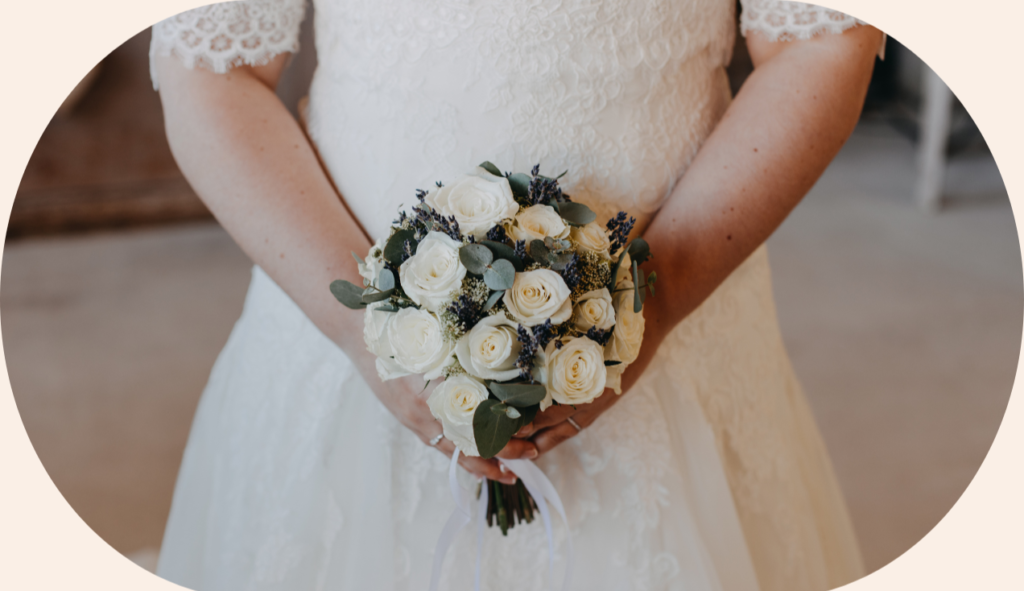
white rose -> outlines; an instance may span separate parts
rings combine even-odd
[[[614,326],[616,316],[611,295],[607,287],[585,293],[580,297],[575,306],[574,321],[576,328],[584,333],[592,327],[607,331]]]
[[[445,340],[441,325],[436,316],[425,310],[410,307],[398,311],[391,320],[386,323],[387,336],[395,363],[407,372],[413,374],[424,374],[424,378],[428,380],[440,377],[445,366],[449,364],[453,355],[454,346]]]
[[[489,397],[488,391],[484,385],[469,376],[459,375],[445,380],[433,390],[428,398],[427,403],[432,415],[442,423],[443,434],[468,456],[479,456],[473,430],[473,418],[478,405]]]
[[[380,272],[384,268],[383,251],[386,240],[382,237],[370,248],[364,262],[358,264],[359,274],[367,281],[363,282],[367,285],[377,282]]]
[[[515,240],[525,240],[528,245],[535,238],[542,240],[546,237],[561,239],[569,236],[569,228],[552,206],[537,204],[524,209],[515,216],[515,220],[510,229],[512,235]]]
[[[462,177],[453,183],[430,191],[425,198],[426,203],[444,216],[454,216],[463,234],[482,237],[494,226],[499,224],[502,220],[513,218],[520,208],[515,201],[509,184],[506,178],[493,175],[478,166],[471,175]]]
[[[638,313],[633,311],[634,294],[632,281],[623,281],[616,288],[624,291],[617,291],[614,297],[615,308],[617,319],[611,338],[605,348],[605,360],[620,360],[621,364],[610,367],[610,380],[609,387],[613,388],[617,394],[621,394],[620,377],[626,366],[637,359],[642,344],[645,322],[642,311]]]
[[[570,239],[579,247],[585,250],[593,252],[600,255],[606,259],[609,258],[609,254],[611,243],[606,229],[596,222],[591,222],[581,227],[572,227],[570,231]]]
[[[456,344],[456,353],[460,363],[467,372],[479,378],[501,381],[507,381],[518,377],[519,371],[515,365],[522,345],[518,340],[517,324],[511,321],[503,314],[495,314],[482,319],[466,334]]]
[[[401,366],[393,359],[394,353],[388,333],[388,326],[394,319],[396,314],[377,310],[387,302],[377,302],[367,306],[364,317],[364,339],[368,349],[376,358],[376,367],[380,380],[385,381],[404,376],[410,373]]]
[[[405,292],[415,303],[432,312],[436,312],[450,301],[452,292],[460,289],[467,271],[460,261],[459,250],[461,243],[440,232],[431,232],[418,244],[416,254],[405,261],[399,268],[400,281]]]
[[[548,269],[537,269],[537,270],[516,274],[512,288],[505,291],[502,298],[508,310],[517,321],[525,326],[530,327],[542,324],[549,319],[555,324],[560,324],[569,319],[572,313],[571,292],[560,275]]]
[[[604,362],[604,350],[597,342],[585,337],[577,337],[566,341],[559,349],[553,340],[545,349],[541,362],[545,365],[543,374],[550,397],[559,404],[574,405],[590,403],[602,394],[606,386],[607,372]],[[542,409],[547,407],[542,402]]]

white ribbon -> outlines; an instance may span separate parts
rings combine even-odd
[[[553,485],[543,472],[530,460],[498,460],[511,470],[523,483],[536,503],[544,525],[549,549],[549,579],[553,577],[554,553],[554,541],[548,502],[553,506],[569,529],[565,511],[559,496]],[[458,532],[471,521],[470,507],[472,500],[471,493],[457,484],[456,471],[460,450],[456,448],[449,466],[449,485],[456,503],[456,508],[445,524],[435,549],[430,591],[437,591],[444,559],[451,544]],[[484,526],[489,498],[489,487],[484,483],[481,487],[477,510],[477,542],[475,566],[474,591],[480,591],[482,568],[481,560]],[[562,590],[567,591],[570,586],[574,560],[571,536],[567,531],[566,542],[566,570]]]

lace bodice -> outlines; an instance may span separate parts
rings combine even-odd
[[[489,159],[510,170],[526,170],[539,161],[547,173],[570,172],[565,182],[571,194],[604,204],[602,215],[625,206],[639,214],[640,229],[665,198],[730,100],[722,68],[729,62],[734,26],[733,2],[726,0],[635,0],[612,3],[578,0],[557,3],[415,2],[408,0],[318,0],[316,26],[319,66],[311,91],[309,130],[332,177],[356,215],[372,235],[382,233],[398,205],[411,201],[411,189],[458,175],[471,163]],[[178,55],[189,68],[198,65],[220,73],[237,64],[263,64],[277,53],[296,50],[304,0],[253,0],[198,8],[154,26],[152,55]],[[815,5],[774,0],[742,0],[742,32],[758,31],[773,39],[804,39],[820,33],[838,33],[860,21]],[[382,166],[382,153],[404,166]],[[381,175],[362,174],[370,167]]]

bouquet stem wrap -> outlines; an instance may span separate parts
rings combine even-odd
[[[531,460],[509,460],[501,459],[501,463],[508,467],[521,480],[536,502],[544,524],[549,553],[549,578],[553,577],[554,553],[554,542],[549,503],[560,516],[568,529],[567,517],[561,500],[553,485],[543,472]],[[456,536],[471,520],[472,493],[457,484],[456,475],[460,450],[456,448],[449,466],[449,483],[456,505],[441,534],[435,548],[433,569],[429,590],[437,591],[444,559],[451,544]],[[477,541],[475,565],[474,591],[480,591],[482,566],[481,561],[484,526],[488,502],[489,487],[482,486],[477,508]],[[567,530],[566,545],[566,570],[562,586],[563,591],[570,589],[573,567],[573,551],[571,535]]]

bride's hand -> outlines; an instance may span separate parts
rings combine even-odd
[[[431,440],[442,433],[442,426],[432,415],[426,402],[433,387],[424,387],[424,380],[419,376],[409,376],[384,382],[381,382],[374,373],[366,377],[377,397],[394,416],[406,427],[415,433],[426,446]],[[514,484],[516,480],[515,474],[504,472],[496,459],[485,459],[460,454],[459,464],[465,469],[479,478],[487,478],[509,484]],[[537,456],[537,448],[533,442],[523,439],[513,439],[497,456],[506,459],[532,458]],[[450,458],[455,450],[454,443],[443,437],[435,447]]]
[[[519,438],[530,439],[536,446],[540,456],[565,441],[573,437],[593,423],[608,409],[626,395],[650,362],[657,350],[663,336],[670,328],[661,323],[658,307],[654,301],[649,299],[644,309],[646,328],[644,342],[638,358],[623,372],[621,386],[623,394],[619,395],[607,388],[600,396],[590,403],[574,407],[566,405],[555,405],[538,414],[532,423],[522,428],[513,439]],[[571,418],[579,426],[579,430],[566,419]]]

